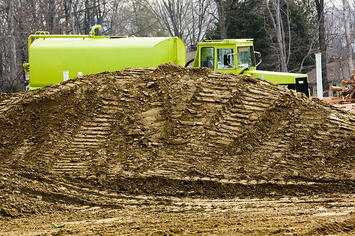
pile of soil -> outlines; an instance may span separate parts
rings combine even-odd
[[[105,206],[110,201],[106,198],[101,198],[97,191],[113,191],[117,193],[168,196],[178,196],[224,198],[253,196],[306,195],[329,193],[353,193],[355,185],[354,179],[355,137],[355,116],[316,99],[309,99],[302,94],[251,77],[216,73],[207,69],[185,68],[170,64],[164,64],[155,69],[127,69],[120,72],[95,74],[40,89],[0,97],[0,216],[14,216],[63,209],[63,204],[87,204]]]

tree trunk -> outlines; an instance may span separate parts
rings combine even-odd
[[[278,46],[279,55],[280,69],[281,71],[286,72],[288,71],[287,64],[288,59],[287,58],[286,47],[286,43],[285,36],[282,23],[281,11],[280,6],[280,0],[271,0],[273,1],[266,0],[266,6],[268,11],[270,15],[270,18],[272,22],[276,35],[277,42]],[[270,8],[269,3],[271,2],[274,11],[274,15]],[[288,25],[289,23],[289,18],[288,20]]]
[[[3,74],[3,56],[2,43],[0,40],[0,94],[3,88],[3,83],[4,79]]]
[[[345,34],[347,49],[348,70],[350,76],[352,75],[353,67],[352,56],[353,52],[351,39],[350,20],[350,9],[348,0],[343,0],[344,21],[345,25]]]
[[[48,31],[53,34],[59,33],[58,31],[57,33],[57,28],[56,11],[56,1],[54,0],[49,0],[48,3],[48,8],[49,22],[49,26]]]
[[[8,61],[10,70],[8,76],[8,82],[12,84],[15,82],[17,73],[17,67],[16,60],[17,62],[16,53],[16,45],[15,30],[15,26],[14,5],[14,1],[10,0],[8,2],[8,22],[9,42],[9,59]]]
[[[222,0],[215,0],[216,6],[217,4],[218,16],[220,28],[220,35],[221,39],[226,39],[227,37],[227,31],[225,15],[224,9],[224,5]]]
[[[327,54],[326,50],[325,31],[325,25],[324,6],[324,0],[316,0],[316,5],[318,17],[319,33],[319,38],[320,50],[322,54],[322,75],[323,83],[322,81],[323,86],[323,90],[325,91],[329,89],[329,86],[327,76]]]
[[[285,41],[282,39],[284,38],[283,36],[282,23],[280,5],[280,0],[276,0],[274,3],[275,9],[276,29],[277,39],[279,46],[280,53],[280,57],[281,71],[286,72],[288,71],[287,67],[286,58],[285,45]]]
[[[90,2],[89,0],[85,0],[84,18],[83,31],[85,34],[89,34],[90,32],[90,19],[91,15],[90,8]]]

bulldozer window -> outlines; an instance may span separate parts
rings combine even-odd
[[[214,48],[212,47],[202,47],[201,50],[201,67],[207,67],[212,69],[213,71],[214,67]]]
[[[221,49],[217,49],[217,69],[235,69],[234,50],[230,48],[225,48]]]
[[[248,47],[238,47],[238,67],[242,68],[243,67],[254,67],[255,65],[255,58],[253,52],[253,48],[250,46],[246,46]]]

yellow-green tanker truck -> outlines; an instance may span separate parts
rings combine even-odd
[[[261,61],[257,65],[255,55],[261,55],[253,50],[253,39],[230,39],[202,42],[198,44],[196,55],[194,59],[186,64],[186,48],[184,42],[176,37],[133,37],[95,36],[95,28],[100,30],[101,26],[93,26],[90,35],[51,35],[47,32],[37,32],[29,37],[29,62],[24,64],[25,71],[29,78],[29,89],[34,89],[58,83],[70,79],[76,78],[82,75],[121,70],[130,67],[156,67],[163,63],[172,62],[182,66],[186,66],[193,61],[193,67],[207,67],[215,71],[238,74],[246,74],[275,83],[308,95],[308,79],[306,74],[285,73],[256,70]]]

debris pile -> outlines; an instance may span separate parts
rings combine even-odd
[[[329,90],[336,91],[339,93],[339,97],[330,97],[324,98],[324,101],[334,106],[353,113],[355,114],[355,69],[349,80],[342,80],[341,84],[345,87],[339,87],[331,86]]]
[[[330,89],[334,91],[340,92],[341,98],[342,96],[342,102],[340,103],[348,103],[355,102],[355,70],[353,70],[353,74],[351,76],[349,80],[342,80],[341,84],[345,87],[339,87],[331,86]]]

